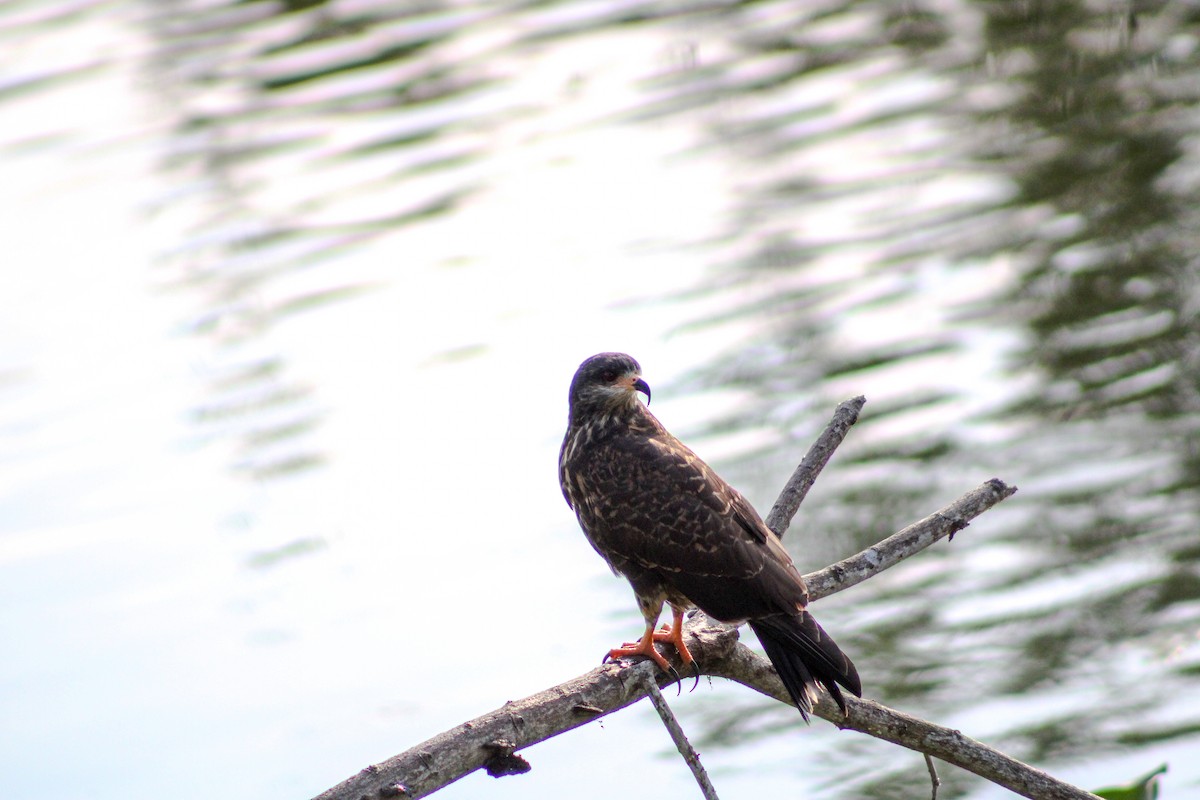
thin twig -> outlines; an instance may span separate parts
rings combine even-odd
[[[651,679],[645,682],[650,699],[662,720],[678,750],[694,776],[705,800],[719,800],[716,791],[699,759],[699,755],[690,743],[660,690],[655,680]]]
[[[855,585],[887,569],[945,537],[951,537],[968,526],[971,520],[1016,492],[1018,488],[993,478],[934,513],[890,536],[875,545],[825,568],[803,576],[812,601]]]
[[[932,756],[925,752],[924,759],[930,776],[932,789],[931,800],[937,800],[939,787],[941,784]]]
[[[787,482],[765,520],[767,526],[779,536],[783,536],[807,493],[824,467],[851,427],[857,422],[859,413],[866,401],[865,397],[859,396],[839,403],[832,418],[824,430],[810,448]]]

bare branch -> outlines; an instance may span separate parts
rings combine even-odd
[[[692,746],[654,680],[648,680],[646,684],[649,696],[678,750],[696,779],[705,800],[719,800],[716,791],[699,759],[699,755]]]
[[[931,756],[969,771],[1022,796],[1036,800],[1097,800],[1097,796],[1010,757],[955,730],[942,727],[871,701],[847,696],[848,714],[845,718],[835,703],[823,694],[813,710],[816,714],[843,729],[855,730]],[[741,645],[732,651],[730,657],[715,665],[705,664],[706,672],[731,679],[787,703],[789,696],[768,662]]]
[[[944,537],[953,538],[954,534],[968,526],[971,520],[1016,492],[1017,488],[993,478],[935,513],[905,528],[871,547],[821,570],[804,576],[812,601],[857,584],[917,553]]]
[[[478,769],[489,768],[495,774],[511,774],[513,752],[623,708],[647,695],[646,680],[665,686],[673,681],[648,661],[620,661],[600,667],[575,679],[503,707],[443,733],[384,762],[369,768],[319,796],[318,800],[358,800],[363,797],[422,797]],[[834,705],[823,697],[815,712],[842,727],[847,727],[923,752],[969,770],[1026,796],[1075,798],[1091,796],[1065,784],[1073,793],[1029,795],[1020,787],[1038,784],[1039,772],[956,733],[868,701],[853,701],[850,718],[844,721]],[[992,479],[930,517],[836,565],[804,576],[814,598],[834,593],[892,565],[965,526],[968,521],[1013,493],[1013,488]],[[688,646],[706,674],[728,678],[787,702],[782,685],[769,662],[738,643],[737,628],[713,622],[700,613],[687,626]],[[973,759],[986,752],[996,753],[1018,777],[984,765],[977,769]],[[924,737],[904,735],[906,731],[924,731]],[[862,562],[860,568],[840,566]]]
[[[349,800],[423,797],[482,767],[495,777],[526,771],[529,765],[514,752],[626,707],[649,693],[649,688],[673,682],[647,659],[634,662],[621,660],[600,667],[570,681],[503,707],[445,732],[405,752],[370,767],[319,796],[318,800]],[[1025,797],[1076,800],[1095,797],[953,731],[868,701],[847,698],[850,712],[845,718],[828,697],[822,697],[814,712],[841,728],[849,728],[921,752],[976,773]],[[813,600],[858,583],[966,527],[969,521],[1016,491],[995,478],[936,513],[852,557],[805,577]],[[729,678],[786,703],[789,699],[770,663],[738,642],[738,628],[713,622],[700,613],[685,627],[688,647],[706,674]],[[865,400],[861,397],[839,404],[832,420],[794,473],[766,520],[773,530],[783,533],[814,480],[855,420]],[[690,766],[699,764],[681,748]]]
[[[648,680],[664,686],[672,680],[647,660],[633,662],[622,660],[602,666],[573,680],[520,701],[511,702],[493,712],[456,727],[378,765],[372,766],[319,796],[318,800],[359,800],[363,798],[420,798],[475,770],[489,767],[497,751],[519,750],[624,707],[646,695]],[[813,712],[841,728],[855,730],[932,756],[976,774],[1025,797],[1049,800],[1096,800],[1095,796],[954,731],[872,702],[847,696],[849,713],[846,718],[829,698],[822,695]],[[686,627],[687,646],[708,675],[727,678],[786,703],[790,701],[770,662],[739,643],[737,628],[713,623],[702,615]]]
[[[518,701],[511,701],[496,710],[444,732],[405,752],[365,769],[346,781],[320,795],[317,800],[358,800],[363,797],[390,797],[417,798],[425,796],[478,769],[491,767],[490,772],[505,774],[504,753],[523,748],[579,726],[629,705],[646,696],[645,681],[659,679],[670,684],[670,676],[660,675],[652,662],[645,661],[632,665],[628,662],[608,663],[576,678]]]
[[[764,521],[771,530],[782,537],[788,528],[800,505],[818,476],[851,427],[857,422],[859,413],[866,401],[865,397],[859,396],[839,403],[833,416],[822,433],[809,449],[780,494]]]

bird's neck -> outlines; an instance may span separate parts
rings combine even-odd
[[[648,431],[656,429],[659,425],[656,419],[642,403],[635,398],[631,398],[627,401],[606,404],[595,407],[572,409],[569,421],[569,432],[585,432],[588,439],[594,439],[629,431]]]

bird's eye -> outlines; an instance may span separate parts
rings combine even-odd
[[[601,379],[606,383],[613,383],[618,377],[618,372],[612,368],[604,370],[601,374]]]

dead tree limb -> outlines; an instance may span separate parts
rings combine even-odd
[[[662,687],[674,681],[649,662],[618,661],[595,669],[572,680],[519,701],[513,701],[488,714],[451,729],[407,751],[368,768],[319,796],[318,800],[356,800],[393,797],[420,798],[482,767],[497,776],[525,770],[517,751],[628,706],[646,695],[645,681],[653,679]],[[842,719],[824,697],[815,712],[837,724],[931,755],[973,772],[1029,798],[1091,798],[1095,797],[1001,754],[956,732],[867,701],[852,702],[849,719]],[[999,480],[990,480],[934,514],[839,564],[804,576],[814,598],[826,596],[894,564],[965,527],[969,521],[1016,491]],[[706,674],[729,678],[772,697],[784,698],[783,689],[768,661],[739,643],[737,629],[698,616],[688,624],[688,646]]]
[[[771,510],[764,520],[770,529],[781,537],[785,534],[800,505],[821,471],[857,420],[866,399],[862,395],[845,401],[838,405],[831,420],[807,452],[780,493]]]
[[[967,770],[1024,797],[1034,800],[1097,800],[1096,795],[1054,777],[967,736],[956,730],[946,728],[868,700],[846,697],[849,713],[847,717],[842,717],[840,710],[827,696],[822,695],[813,712],[842,729],[854,730],[896,744]],[[786,690],[766,659],[740,645],[712,668],[706,663],[704,672],[733,680],[784,702],[790,700]]]
[[[667,686],[674,678],[659,672],[650,661],[609,663],[572,680],[519,701],[511,701],[495,711],[446,731],[407,751],[366,769],[319,796],[316,800],[366,800],[423,797],[482,767],[494,776],[522,773],[530,768],[517,751],[628,706],[646,695],[649,682]],[[937,758],[979,775],[1025,797],[1078,800],[1096,797],[954,731],[868,701],[848,698],[850,713],[844,719],[831,701],[823,696],[814,712],[841,728],[853,729]],[[814,600],[858,583],[966,527],[970,521],[1017,490],[994,478],[942,509],[865,550],[820,571],[804,576]],[[724,677],[786,702],[786,692],[768,661],[739,643],[737,627],[716,623],[698,613],[687,625],[688,647],[706,674]],[[809,488],[858,415],[865,400],[860,396],[839,405],[832,420],[796,469],[767,518],[768,526],[782,534]]]

